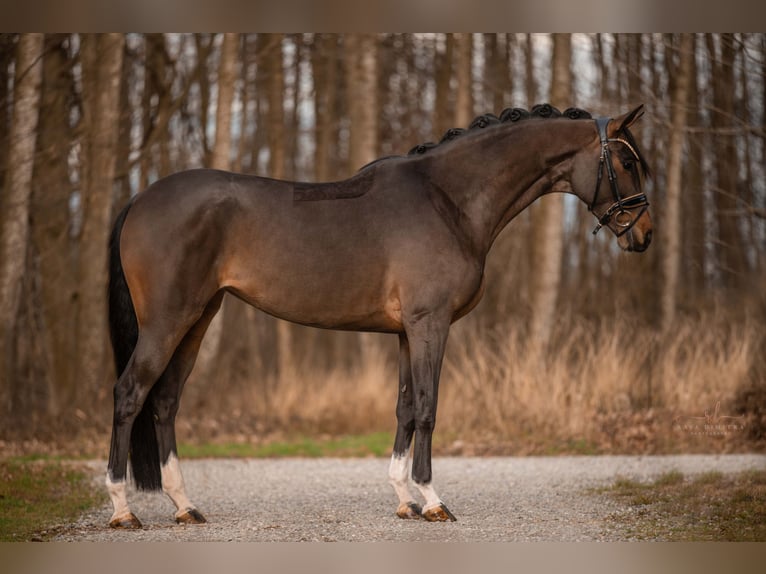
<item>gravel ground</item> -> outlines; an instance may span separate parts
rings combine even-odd
[[[618,502],[589,491],[594,487],[611,484],[617,476],[645,480],[673,469],[690,474],[712,471],[729,472],[766,468],[766,455],[684,455],[680,456],[652,456],[437,458],[433,463],[436,490],[459,521],[450,524],[400,520],[395,516],[396,498],[387,481],[388,459],[282,459],[181,461],[189,495],[209,521],[205,526],[178,526],[173,521],[174,507],[164,495],[131,492],[129,498],[132,510],[144,524],[143,531],[114,531],[107,527],[112,508],[105,506],[92,512],[59,533],[55,541],[393,541],[484,542],[511,541],[624,541],[619,530],[606,519],[609,515],[626,511]],[[100,476],[107,464],[93,461],[92,466]]]

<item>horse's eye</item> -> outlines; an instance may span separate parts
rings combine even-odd
[[[632,170],[633,166],[633,162],[631,161],[624,161],[623,164],[623,168],[628,171]]]

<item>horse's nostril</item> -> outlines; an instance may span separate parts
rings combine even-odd
[[[648,247],[651,242],[652,236],[652,231],[650,230],[645,233],[644,242],[645,246],[647,246]]]

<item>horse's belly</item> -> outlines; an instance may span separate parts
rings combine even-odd
[[[256,308],[281,319],[304,325],[329,329],[365,331],[398,332],[402,330],[401,315],[401,304],[396,293],[386,295],[384,290],[365,285],[361,282],[352,283],[341,281],[331,285],[305,277],[297,280],[274,281],[269,284],[231,282],[227,289]]]

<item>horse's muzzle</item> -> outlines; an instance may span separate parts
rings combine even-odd
[[[644,252],[649,246],[651,242],[652,235],[652,231],[650,230],[644,233],[641,241],[637,241],[635,234],[629,231],[629,237],[628,244],[625,251],[640,252]]]

